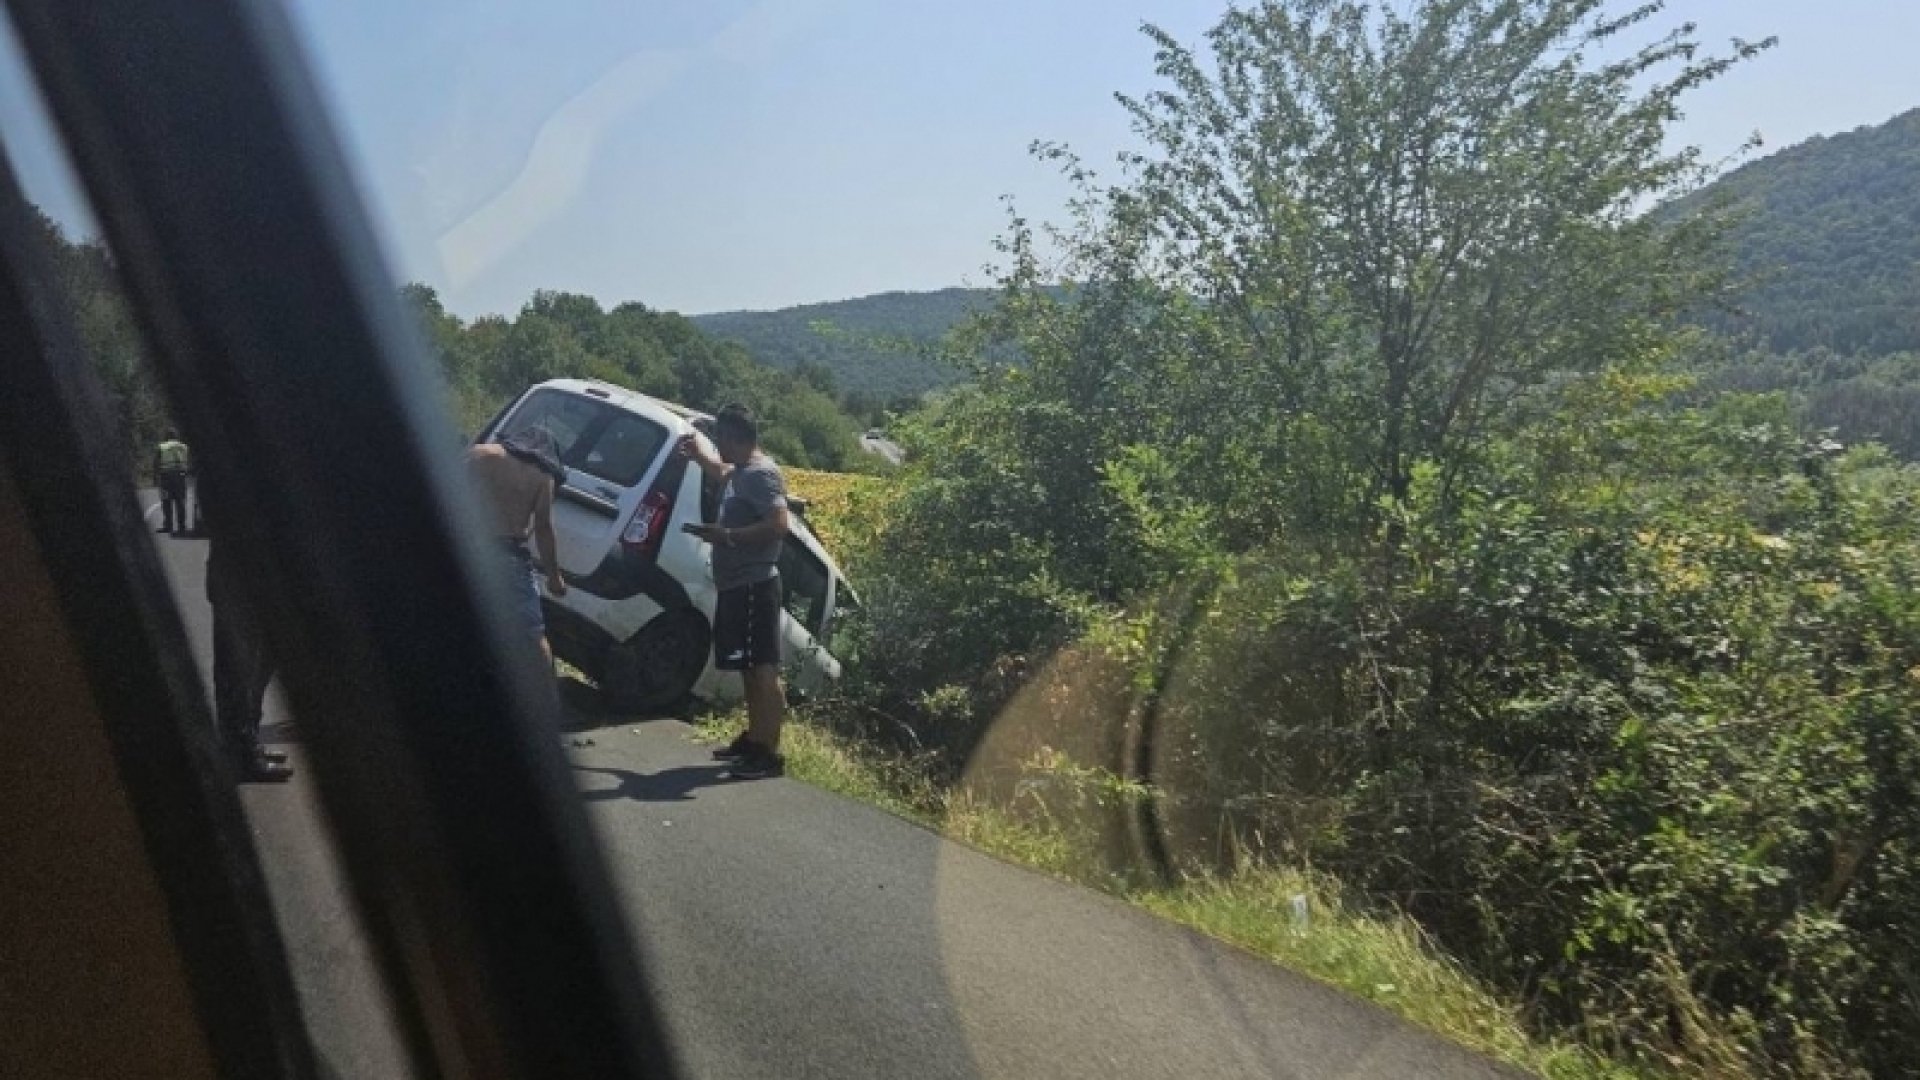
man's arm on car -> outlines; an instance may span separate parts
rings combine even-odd
[[[679,448],[681,454],[698,465],[709,479],[716,481],[724,480],[732,473],[734,466],[725,462],[702,446],[699,438],[695,436],[683,436]]]

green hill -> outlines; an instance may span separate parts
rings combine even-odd
[[[1834,430],[1843,442],[1878,441],[1909,460],[1920,460],[1920,108],[1876,126],[1809,140],[1734,170],[1695,194],[1659,211],[1669,217],[1725,204],[1737,213],[1728,239],[1738,284],[1729,308],[1701,314],[1700,322],[1733,338],[1742,355],[1708,379],[1709,389],[1786,393],[1809,427]]]
[[[917,396],[960,380],[962,373],[930,354],[929,347],[970,314],[993,304],[997,295],[994,290],[953,288],[929,292],[891,292],[836,302],[805,305],[767,312],[736,311],[693,316],[692,320],[704,333],[742,345],[760,362],[783,369],[824,369],[839,392],[878,401]]]
[[[1656,212],[1673,217],[1724,203],[1739,211],[1728,239],[1739,281],[1730,309],[1703,314],[1700,320],[1758,353],[1794,354],[1825,350],[1844,356],[1920,352],[1920,108],[1875,126],[1808,140],[1733,170],[1696,193]],[[839,394],[879,401],[920,394],[959,380],[964,373],[930,355],[926,348],[969,314],[995,303],[994,290],[953,288],[930,292],[896,292],[764,312],[733,311],[692,317],[702,331],[743,346],[757,359],[774,367],[824,372]]]
[[[1708,316],[1708,323],[1768,351],[1784,353],[1824,348],[1842,354],[1920,351],[1920,108],[1876,126],[1807,141],[1736,169],[1666,212],[1679,214],[1724,198],[1744,215],[1729,236],[1737,267],[1745,283],[1735,298],[1738,311]]]
[[[401,289],[402,298],[420,321],[424,340],[446,381],[449,404],[462,431],[472,433],[530,383],[561,376],[601,378],[706,410],[739,400],[759,412],[768,448],[788,464],[832,470],[878,469],[876,458],[859,450],[856,421],[831,397],[799,375],[757,364],[744,347],[710,337],[681,316],[629,302],[607,310],[590,296],[541,290],[513,318],[486,316],[466,322],[446,311],[432,288],[412,283]],[[144,355],[144,343],[125,304],[111,254],[97,240],[71,237],[41,213],[35,219],[37,238],[68,301],[80,342],[103,386],[131,468],[139,473],[168,423],[167,408]]]

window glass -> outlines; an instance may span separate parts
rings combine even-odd
[[[932,5],[859,0],[286,1],[334,117],[443,406],[462,430],[548,431],[578,484],[557,528],[569,592],[538,596],[569,726],[605,732],[564,744],[637,931],[660,950],[659,984],[692,1073],[1063,1076],[1124,1045],[1112,1075],[1346,1075],[1365,1068],[1464,1075],[1367,1013],[1315,1010],[1341,1038],[1298,1039],[1294,992],[1233,956],[1226,994],[1210,941],[1112,921],[1108,899],[1030,884],[874,814],[854,822],[789,786],[706,798],[728,775],[684,729],[627,720],[709,706],[723,727],[745,683],[713,668],[707,549],[677,526],[716,519],[723,485],[674,455],[676,421],[601,388],[624,386],[698,417],[741,402],[809,512],[780,551],[795,712],[884,805],[939,808],[943,831],[1327,978],[1369,1000],[1509,1049],[1524,1069],[1691,1075],[1908,1076],[1920,1054],[1920,859],[1920,569],[1920,86],[1911,75],[1920,0],[1702,0],[1684,17],[1642,0],[1064,0]],[[95,225],[0,12],[0,142],[28,190],[128,473],[206,673],[215,649],[195,486],[152,466],[173,419],[135,315],[115,276],[157,232]],[[260,740],[293,753],[294,786],[243,790],[315,1033],[344,1076],[401,1074],[379,1051],[376,952],[347,921],[292,717],[270,696]],[[680,495],[656,560],[596,576],[654,478]],[[244,146],[181,163],[230,195]],[[273,326],[267,291],[223,318]],[[185,432],[195,465],[217,462],[213,433]],[[778,921],[798,879],[829,890]],[[154,104],[210,83],[153,79]],[[866,852],[903,852],[878,889]],[[710,962],[745,937],[749,963]]]
[[[827,568],[805,545],[798,537],[789,535],[786,539],[778,567],[782,583],[785,607],[789,614],[812,635],[818,637],[826,615],[829,578]]]
[[[500,435],[507,435],[531,428],[544,429],[552,436],[561,459],[574,466],[575,449],[584,435],[600,417],[605,407],[578,396],[554,390],[541,390],[531,395],[496,432]]]
[[[612,417],[590,437],[579,439],[565,458],[568,464],[600,479],[631,487],[643,478],[668,439],[668,431],[657,423],[634,414],[606,408]]]
[[[180,929],[205,917],[160,905],[166,879],[182,872],[154,856],[182,857],[192,845],[142,846],[115,822],[133,809],[151,826],[173,800],[146,784],[143,796],[120,769],[93,774],[90,802],[128,808],[111,814],[66,812],[33,758],[23,764],[41,783],[9,785],[17,806],[63,819],[59,874],[37,873],[19,845],[6,843],[5,922],[0,928],[0,999],[7,1001],[0,1044],[0,1076],[204,1075],[210,1070],[194,1015],[174,1011],[195,954],[226,965],[238,940],[278,926],[296,999],[248,1000],[243,1011],[268,1047],[279,1010],[297,1008],[327,1076],[415,1076],[394,999],[378,967],[361,907],[353,897],[290,711],[272,671],[261,621],[239,601],[232,577],[210,590],[207,574],[213,544],[198,471],[216,455],[175,413],[121,274],[124,250],[108,241],[68,159],[5,12],[0,12],[0,184],[18,183],[28,206],[28,230],[16,240],[38,260],[57,301],[33,312],[35,323],[65,324],[78,368],[67,373],[96,390],[113,452],[87,464],[67,460],[73,493],[89,490],[108,499],[133,498],[146,531],[119,534],[121,544],[141,548],[142,577],[158,568],[178,616],[168,637],[185,646],[199,680],[197,692],[172,687],[211,706],[216,719],[205,735],[225,766],[204,783],[227,785],[241,819],[216,827],[220,813],[199,818],[195,826],[218,830],[229,880],[194,884],[196,897],[233,888],[261,921],[228,924],[225,944]],[[73,696],[12,693],[8,704],[31,709],[66,741],[46,759],[94,762],[107,748],[106,710],[79,710]],[[46,535],[57,544],[82,534],[102,503],[75,497]],[[154,698],[137,734],[143,755],[170,740],[163,711],[196,706]],[[188,475],[169,484],[157,472],[159,443],[187,443]],[[83,610],[99,610],[89,590],[121,588],[104,580],[58,583]],[[161,659],[116,649],[113,680]],[[0,488],[18,492],[16,466],[0,459]],[[21,504],[8,497],[0,514],[16,537]],[[207,305],[208,320],[243,318],[236,307]],[[8,353],[7,365],[38,365],[41,357]],[[17,666],[18,653],[0,648],[0,665]],[[73,911],[98,911],[102,918],[77,918]],[[264,893],[244,882],[256,874]],[[0,705],[0,723],[16,717]],[[212,766],[213,754],[189,758]]]

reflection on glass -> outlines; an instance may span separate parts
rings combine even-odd
[[[539,385],[493,432],[542,427],[592,486],[563,507],[562,564],[582,580],[546,609],[572,687],[568,752],[690,1063],[707,1076],[1492,1076],[1496,1060],[1552,1075],[1895,1076],[1920,1059],[1915,953],[1920,936],[1920,605],[1920,291],[1920,103],[1908,74],[1920,10],[1889,4],[1702,4],[1697,29],[1652,6],[1561,0],[976,3],[935,8],[866,0],[679,2],[628,8],[587,1],[542,5],[296,4],[447,397],[468,431]],[[719,483],[661,480],[686,413],[746,403],[808,512],[778,566],[792,635],[811,650],[790,781],[747,785],[710,753],[735,720],[736,680],[711,669],[710,571],[679,526],[714,519]],[[51,215],[45,227],[134,468],[144,471],[167,421],[101,246],[0,62],[0,131]],[[248,796],[316,1023],[354,1062],[375,1014],[338,973],[354,969],[319,828],[299,787]],[[199,603],[195,540],[161,545],[187,611]],[[549,383],[564,377],[645,395],[646,414]],[[911,823],[817,796],[804,781],[880,804]]]

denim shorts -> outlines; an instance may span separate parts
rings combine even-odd
[[[535,566],[531,554],[523,544],[503,542],[501,546],[503,557],[508,563],[509,580],[519,583],[514,591],[514,612],[524,627],[536,637],[543,637],[545,630],[538,571]]]

